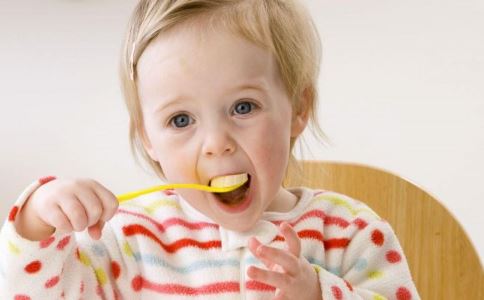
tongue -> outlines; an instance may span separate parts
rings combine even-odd
[[[243,185],[243,186],[233,191],[224,193],[218,193],[216,194],[220,200],[227,204],[235,204],[243,200],[245,196],[248,187],[247,185]]]

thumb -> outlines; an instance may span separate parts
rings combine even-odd
[[[89,227],[88,228],[88,232],[92,239],[98,240],[100,239],[102,234],[102,230],[104,226],[105,222],[104,222],[100,220],[97,223]]]

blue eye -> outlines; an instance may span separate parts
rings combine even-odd
[[[175,116],[170,120],[170,125],[171,125],[177,128],[183,128],[191,124],[191,117],[186,114],[179,114]]]
[[[252,103],[247,101],[243,101],[236,104],[234,110],[236,114],[241,114],[239,115],[246,114],[247,114],[251,112],[255,105],[255,104]]]

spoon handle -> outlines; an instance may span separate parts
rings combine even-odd
[[[139,196],[142,195],[154,192],[159,191],[170,189],[193,189],[210,192],[218,193],[222,193],[231,191],[236,189],[244,184],[244,183],[228,187],[212,187],[204,185],[187,183],[180,183],[176,184],[169,184],[156,186],[149,188],[127,193],[123,194],[117,196],[118,201],[121,203]]]

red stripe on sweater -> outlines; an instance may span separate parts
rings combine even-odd
[[[320,241],[323,242],[323,234],[320,232],[316,230],[303,230],[298,232],[297,231],[298,236],[302,239],[306,238],[315,239]]]
[[[304,239],[314,239],[319,241],[322,243],[324,243],[324,241],[322,233],[316,230],[303,230],[298,232],[297,233],[299,238]],[[284,237],[280,235],[277,235],[274,239],[274,241],[285,241]]]
[[[297,236],[302,239],[306,238],[310,239],[314,239],[319,241],[322,243],[324,243],[323,234],[316,230],[308,229],[306,230],[302,230],[297,232]],[[285,241],[284,237],[281,235],[277,235],[274,239],[273,241]]]
[[[349,226],[350,224],[351,223],[347,221],[340,217],[328,216],[327,216],[324,223],[326,224],[324,225],[336,225],[340,227],[345,228]]]
[[[161,223],[160,223],[153,219],[141,213],[137,213],[122,209],[119,209],[117,213],[121,213],[135,216],[143,219],[155,225],[160,232],[165,232],[167,228],[172,226],[179,225],[187,228],[191,230],[200,230],[206,228],[213,228],[218,229],[219,225],[214,223],[202,222],[189,222],[184,220],[180,218],[173,217],[168,219]]]
[[[295,226],[296,225],[302,221],[311,218],[317,218],[321,219],[324,223],[326,225],[335,225],[344,228],[348,227],[350,224],[350,222],[340,217],[332,216],[327,215],[324,211],[316,209],[317,210],[312,210],[305,213],[293,222],[290,222],[291,226]],[[278,225],[284,221],[274,221],[274,224]]]
[[[170,253],[173,253],[184,247],[195,247],[206,250],[213,248],[221,248],[221,240],[213,240],[204,242],[200,242],[195,240],[186,238],[182,239],[176,241],[171,244],[164,244],[161,240],[157,238],[155,234],[145,227],[139,224],[131,224],[123,227],[123,231],[126,236],[131,236],[135,235],[140,234],[152,240],[158,244],[166,251]]]
[[[186,238],[178,240],[170,244],[165,244],[153,233],[145,227],[139,224],[131,224],[123,227],[123,231],[126,236],[131,236],[139,234],[148,237],[162,247],[166,252],[173,253],[184,247],[195,247],[206,250],[213,248],[221,248],[221,240],[214,240],[202,242]],[[316,230],[303,230],[296,233],[302,239],[314,239],[320,241],[324,246],[326,250],[337,248],[346,248],[350,241],[348,238],[336,238],[324,240],[322,233]],[[274,238],[274,241],[285,241],[284,236],[279,235]]]
[[[163,233],[171,226],[179,225],[191,230],[201,230],[207,228],[219,229],[219,225],[214,223],[202,222],[189,222],[179,218],[170,218],[161,223],[160,223],[149,217],[141,213],[137,213],[122,209],[119,209],[117,213],[121,213],[135,216],[146,220],[157,227],[158,230]],[[340,217],[326,215],[324,211],[316,209],[307,212],[294,221],[289,223],[293,227],[302,221],[313,217],[321,219],[325,225],[335,225],[345,229],[352,223],[356,225],[359,229],[363,229],[366,226],[365,221],[359,218],[354,220],[350,223],[350,222]],[[274,224],[278,225],[284,221],[273,221]]]
[[[152,282],[141,276],[136,276],[132,281],[132,286],[135,291],[139,291],[143,288],[159,293],[165,294],[176,295],[200,295],[215,294],[235,292],[240,292],[240,285],[238,281],[234,281],[218,282],[210,284],[203,285],[198,287],[194,287],[178,284],[160,284]]]
[[[316,230],[305,230],[297,232],[299,238],[304,239],[314,239],[320,241],[324,246],[325,250],[335,249],[340,248],[346,248],[351,240],[347,238],[336,238],[324,240],[323,238],[323,234],[320,232]],[[274,241],[285,241],[284,237],[279,235],[274,238]]]
[[[346,248],[348,245],[350,241],[348,238],[335,238],[333,239],[329,239],[324,241],[324,246],[325,250],[328,250],[336,248]]]
[[[275,291],[275,288],[273,286],[265,284],[261,282],[252,280],[248,280],[250,281],[247,281],[246,286],[247,290],[260,291],[266,291],[270,292]]]

